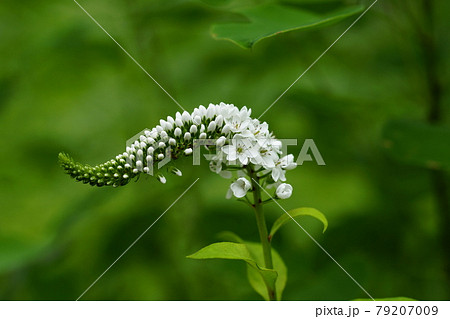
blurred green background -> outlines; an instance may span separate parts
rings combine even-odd
[[[182,166],[183,178],[170,177],[165,186],[148,177],[119,189],[95,188],[72,181],[57,164],[57,154],[63,150],[79,161],[97,165],[124,151],[126,139],[180,109],[70,0],[1,0],[0,5],[0,149],[0,300],[75,300],[198,176],[201,180],[84,296],[82,300],[260,300],[247,282],[244,263],[228,261],[195,261],[184,257],[217,240],[217,232],[231,230],[247,240],[258,241],[253,213],[243,204],[224,198],[229,182],[210,172],[206,165],[193,168],[187,160]],[[307,206],[318,208],[328,217],[330,228],[322,235],[319,222],[305,218],[301,224],[375,297],[406,296],[421,300],[450,299],[448,175],[445,170],[450,158],[441,155],[449,150],[448,127],[450,116],[448,91],[450,6],[447,0],[380,0],[263,118],[279,138],[298,138],[300,146],[288,149],[298,155],[303,139],[313,138],[327,165],[318,166],[310,161],[287,174],[296,195],[282,203],[286,209]],[[79,1],[188,111],[201,104],[225,102],[251,107],[257,117],[346,29],[356,16],[322,29],[286,33],[261,41],[248,51],[230,42],[214,40],[209,31],[213,24],[240,19],[229,10],[237,1],[140,0],[86,1]],[[273,243],[290,270],[284,300],[347,300],[367,297],[294,223],[283,228]],[[370,1],[296,1],[297,5],[304,2],[370,5]],[[270,222],[284,212],[270,204],[265,211]],[[421,125],[434,132],[429,136],[421,131]],[[387,123],[395,128],[385,131]],[[435,132],[431,124],[441,127]]]

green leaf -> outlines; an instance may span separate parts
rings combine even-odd
[[[278,275],[275,285],[276,290],[277,300],[281,300],[284,289],[286,285],[287,277],[287,269],[283,261],[278,253],[272,247],[272,256],[274,269]],[[264,281],[261,276],[253,267],[247,266],[247,276],[249,281],[251,285],[257,293],[261,295],[265,300],[269,300],[269,297]],[[263,258],[264,260],[261,244],[257,243],[246,242],[247,247],[250,252],[257,262],[257,263],[262,264],[264,263]]]
[[[406,297],[393,297],[389,298],[375,298],[376,301],[417,301],[417,300]],[[356,299],[352,301],[372,301],[372,299]]]
[[[242,15],[250,21],[246,22],[240,22],[214,25],[212,29],[212,33],[215,38],[229,40],[244,48],[251,48],[254,44],[263,39],[282,33],[295,30],[317,28],[332,24],[362,11],[364,7],[360,5],[356,5],[350,6],[330,12],[324,13],[317,13],[293,7],[273,4],[266,4],[255,6],[235,9],[234,12]]]
[[[288,214],[284,214],[277,219],[274,223],[270,231],[269,236],[272,238],[279,228],[294,218],[300,216],[309,216],[313,217],[322,222],[323,226],[323,232],[325,232],[328,226],[328,222],[325,216],[318,210],[313,208],[303,207],[304,208],[299,208],[288,211]]]
[[[450,137],[450,130],[448,127],[436,126],[420,122],[404,121],[396,120],[387,123],[384,128],[383,135],[384,145],[389,155],[396,160],[403,163],[413,165],[429,168],[450,170],[450,149],[449,145]]]
[[[272,289],[276,289],[275,285],[278,275],[275,270],[265,268],[260,266],[262,263],[258,264],[254,257],[248,248],[246,244],[240,243],[224,242],[220,242],[209,245],[203,248],[191,255],[187,256],[187,258],[198,259],[219,259],[242,260],[244,261],[261,276],[265,284]]]

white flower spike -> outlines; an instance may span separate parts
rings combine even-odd
[[[230,188],[235,197],[243,198],[251,186],[248,179],[241,177],[246,175],[248,168],[267,178],[265,185],[276,185],[287,180],[285,176],[287,170],[294,169],[297,165],[292,154],[282,154],[282,143],[273,136],[267,123],[251,117],[251,110],[244,107],[239,109],[232,104],[219,103],[221,104],[209,104],[208,108],[201,106],[194,109],[192,113],[185,112],[177,112],[174,118],[168,115],[167,120],[162,119],[154,128],[145,131],[132,143],[127,147],[125,152],[117,156],[112,160],[94,167],[77,163],[65,154],[60,154],[60,163],[67,173],[77,180],[97,186],[123,186],[142,173],[153,175],[153,171],[158,172],[160,162],[174,160],[181,156],[191,156],[194,151],[196,140],[202,139],[212,142],[205,147],[211,153],[210,166],[212,171],[226,178],[231,178],[233,172],[237,172],[239,177]],[[276,197],[281,198],[289,198],[292,193],[292,186],[282,183],[276,190]],[[161,175],[157,175],[158,180],[165,183],[166,179]]]

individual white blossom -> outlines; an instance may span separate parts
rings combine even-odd
[[[242,177],[240,178],[238,178],[235,182],[231,184],[230,188],[233,193],[234,196],[238,198],[241,198],[245,196],[250,188],[251,188],[251,184],[246,178]]]
[[[282,183],[277,187],[276,192],[277,197],[281,199],[286,199],[292,196],[293,188],[290,184]]]

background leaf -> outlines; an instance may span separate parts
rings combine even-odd
[[[343,9],[339,9],[331,12],[318,14],[310,11],[293,7],[273,4],[262,5],[235,9],[234,11],[246,17],[250,22],[231,23],[214,25],[212,29],[212,33],[215,38],[229,40],[245,48],[251,48],[254,44],[263,39],[269,37],[282,33],[295,30],[316,28],[326,26],[339,21],[362,11],[364,7],[360,5],[350,6]]]
[[[15,238],[0,238],[0,273],[8,271],[15,268],[20,267],[39,257],[43,252],[45,248],[50,241],[37,242],[20,240]]]
[[[450,170],[450,131],[449,127],[435,126],[425,123],[408,121],[394,120],[386,124],[383,134],[384,145],[387,151],[392,157],[400,162],[428,168],[433,168]]]
[[[281,226],[290,221],[294,218],[301,216],[309,216],[313,217],[322,222],[323,226],[323,232],[325,232],[328,226],[328,222],[325,216],[321,212],[316,209],[307,207],[302,207],[304,208],[299,208],[288,211],[289,215],[285,214],[281,215],[274,223],[270,231],[270,235],[269,236],[273,238],[274,235]]]

